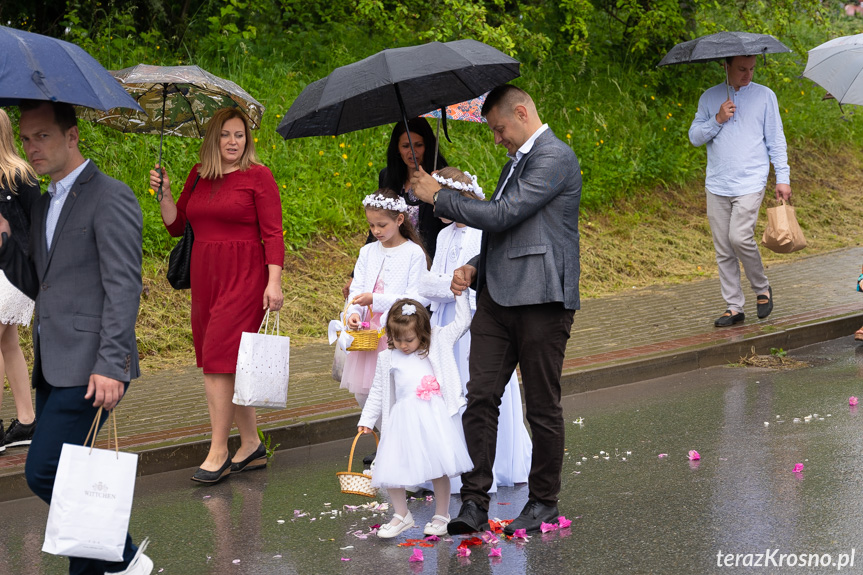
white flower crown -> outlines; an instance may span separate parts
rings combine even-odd
[[[364,207],[370,207],[392,211],[402,212],[402,213],[407,211],[407,205],[403,198],[399,197],[395,199],[387,197],[381,194],[376,193],[365,196],[362,203]]]
[[[478,184],[476,176],[464,171],[464,174],[472,180],[472,184],[467,184],[456,181],[450,178],[444,178],[436,173],[432,174],[435,180],[440,184],[445,187],[461,191],[468,191],[473,192],[476,197],[480,199],[486,199],[482,189]]]
[[[416,308],[417,307],[412,304],[403,304],[402,309],[401,307],[402,315],[407,316],[414,315],[416,312]]]

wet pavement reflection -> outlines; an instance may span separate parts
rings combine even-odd
[[[850,396],[863,396],[863,354],[850,337],[796,351],[790,355],[811,365],[797,370],[721,367],[566,398],[567,444],[560,512],[573,522],[569,528],[533,536],[527,541],[500,540],[501,558],[489,557],[490,544],[471,547],[470,557],[460,557],[456,550],[463,536],[412,547],[397,544],[422,535],[422,527],[434,512],[434,502],[421,498],[409,503],[418,526],[393,542],[363,536],[389,516],[370,509],[346,509],[372,500],[339,492],[335,473],[346,469],[350,440],[279,453],[268,470],[239,474],[212,488],[201,487],[189,481],[192,470],[139,478],[131,527],[134,538],[152,537],[148,553],[156,562],[155,574],[463,573],[467,574],[632,573],[696,574],[733,572],[798,573],[863,572],[861,414],[847,402]],[[40,553],[48,507],[32,498],[1,505],[0,573],[62,574],[66,560]],[[516,516],[527,499],[527,487],[503,488],[492,498],[490,516],[506,519]],[[423,562],[408,562],[417,549],[423,553]],[[701,460],[689,461],[688,451],[697,449]],[[449,512],[457,513],[460,501],[454,496]]]

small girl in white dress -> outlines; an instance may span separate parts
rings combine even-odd
[[[462,429],[453,417],[465,403],[453,348],[454,344],[470,326],[470,311],[467,298],[464,294],[456,299],[456,315],[454,321],[445,327],[431,328],[429,314],[420,302],[410,299],[397,300],[388,313],[385,324],[388,337],[388,349],[379,353],[373,384],[358,425],[359,432],[368,433],[380,417],[381,438],[372,475],[372,486],[386,487],[395,511],[392,521],[378,529],[378,538],[391,538],[416,525],[407,507],[405,486],[416,485],[431,480],[435,496],[435,514],[424,530],[425,535],[446,535],[449,520],[450,478],[472,469],[473,465],[468,453]]]

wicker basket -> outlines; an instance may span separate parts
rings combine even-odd
[[[346,330],[346,333],[355,338],[347,351],[373,351],[377,350],[381,338],[385,332],[385,328],[382,327],[376,330],[375,329],[357,330]],[[372,310],[371,306],[368,306],[368,321],[371,322]],[[346,301],[346,306],[342,316],[346,316],[347,311],[350,304]],[[347,322],[347,317],[343,317],[346,324]]]
[[[341,490],[344,493],[360,495],[371,497],[376,497],[378,492],[377,488],[371,486],[371,476],[351,471],[354,453],[358,439],[363,435],[362,432],[358,432],[352,444],[350,452],[348,470],[345,472],[337,472],[336,474],[340,484]],[[378,442],[378,436],[373,432],[371,433],[375,436],[376,446]]]

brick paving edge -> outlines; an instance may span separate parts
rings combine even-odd
[[[751,353],[753,346],[757,354],[768,354],[771,348],[793,349],[848,336],[863,324],[863,312],[781,329],[774,332],[706,346],[702,345],[627,361],[613,362],[607,365],[565,371],[561,379],[562,391],[564,396],[657,378],[735,362]],[[279,450],[299,448],[353,437],[356,432],[357,412],[282,426],[266,425],[266,433],[272,437],[273,444],[280,444]],[[208,439],[148,449],[139,451],[138,475],[142,476],[188,468],[191,472],[206,456]],[[21,469],[0,476],[0,502],[32,496]],[[239,437],[231,437],[230,449],[237,449]]]

